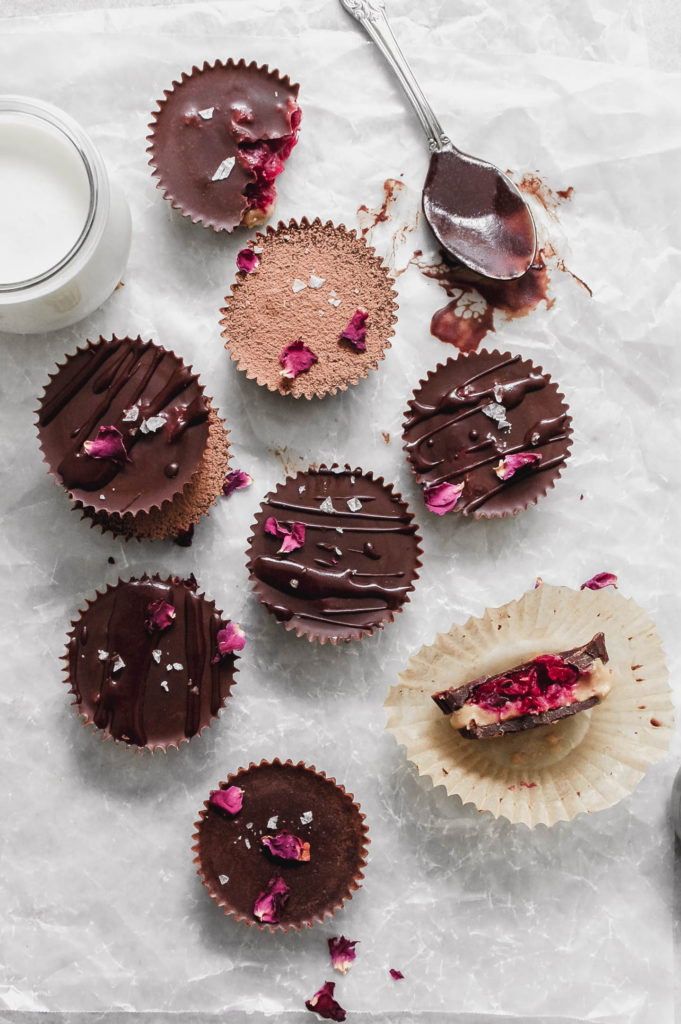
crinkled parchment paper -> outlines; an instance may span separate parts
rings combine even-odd
[[[337,933],[360,941],[356,963],[335,991],[350,1020],[556,1019],[667,1024],[673,1016],[672,847],[667,801],[678,752],[650,771],[634,794],[607,811],[534,832],[479,813],[420,779],[384,727],[383,699],[412,652],[449,626],[521,595],[536,579],[575,586],[600,570],[618,573],[622,593],[635,598],[658,624],[679,696],[678,559],[678,405],[680,77],[649,71],[638,4],[605,0],[510,4],[390,0],[393,25],[428,96],[456,143],[522,176],[537,172],[546,187],[571,198],[534,206],[543,240],[552,246],[550,300],[522,319],[498,319],[488,342],[530,357],[558,379],[572,407],[574,451],[556,490],[516,520],[470,522],[427,515],[401,451],[400,422],[410,391],[429,369],[455,351],[429,334],[430,317],[447,296],[409,260],[418,249],[431,264],[438,254],[418,215],[428,156],[416,122],[381,57],[334,0],[231,2],[6,21],[0,41],[0,91],[34,94],[62,106],[88,128],[130,198],[135,234],[124,286],[83,324],[45,337],[1,337],[2,594],[0,598],[2,894],[1,1020],[33,1021],[32,1011],[156,1011],[165,1022],[170,1011],[251,1011],[252,1019],[309,1020],[303,1001],[332,976],[325,939]],[[146,166],[145,137],[150,110],[169,83],[192,64],[227,56],[268,62],[301,83],[302,133],[280,185],[280,217],[323,216],[355,227],[359,205],[380,211],[386,178],[400,181],[387,221],[367,236],[398,270],[400,317],[394,344],[379,370],[350,391],[319,403],[293,402],[265,392],[239,375],[221,346],[218,315],[243,237],[216,235],[180,218],[158,194]],[[47,476],[36,444],[33,410],[49,369],[84,338],[113,333],[150,336],[193,363],[230,427],[235,464],[253,475],[254,487],[224,500],[198,528],[193,546],[122,544],[87,527]],[[319,649],[286,633],[254,602],[244,567],[244,547],[254,510],[283,472],[325,460],[346,461],[386,475],[413,505],[424,536],[424,568],[409,606],[384,633],[359,645]],[[69,703],[59,661],[69,620],[98,585],[142,571],[189,574],[247,631],[248,643],[230,707],[204,736],[165,757],[138,756],[83,729]],[[338,778],[363,806],[373,836],[365,884],[335,921],[301,935],[273,936],[239,926],[215,909],[197,877],[190,852],[193,822],[207,792],[241,764],[271,756],[304,759]]]

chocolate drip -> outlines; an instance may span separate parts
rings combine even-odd
[[[68,358],[48,386],[39,414],[39,433],[45,455],[53,471],[75,499],[89,507],[112,513],[136,512],[160,504],[180,491],[197,469],[208,439],[208,404],[195,377],[175,355],[140,339],[115,339],[101,342]],[[119,432],[128,458],[95,458],[85,452],[84,441],[95,440],[101,426],[114,426]],[[159,415],[164,421],[163,426],[145,430],[143,424]]]
[[[465,515],[484,510],[481,514],[498,515],[517,512],[541,494],[558,473],[568,454],[570,429],[567,409],[550,378],[519,357],[506,354],[482,352],[449,361],[431,374],[415,393],[405,419],[404,434],[405,450],[421,484],[433,487],[446,482],[465,485],[455,509]],[[501,480],[494,470],[508,456],[521,453],[539,453],[542,460],[521,467],[508,480]]]
[[[212,665],[212,659],[217,652],[217,631],[225,625],[214,606],[181,581],[166,583],[146,578],[121,584],[96,598],[83,615],[91,641],[87,646],[83,641],[83,629],[79,627],[69,642],[68,652],[71,687],[79,710],[99,728],[115,738],[141,746],[166,746],[194,736],[214,718],[229,694],[233,680],[235,657],[229,656]],[[148,606],[158,599],[175,607],[176,617],[168,629],[148,634],[145,621]]]
[[[381,484],[366,475],[320,470],[288,481],[265,500],[255,526],[249,564],[261,599],[279,619],[297,622],[306,633],[324,640],[357,636],[392,617],[392,613],[402,605],[413,586],[418,549],[415,527],[408,509]],[[271,514],[285,523],[302,522],[307,530],[304,546],[284,556],[277,554],[279,541],[264,532],[264,523]],[[308,494],[314,494],[315,506],[301,504],[298,495],[303,482]],[[359,500],[363,507],[353,513],[346,503],[353,498]],[[320,506],[329,498],[335,511],[325,512]],[[319,550],[330,552],[332,557],[324,560],[317,555]],[[376,534],[381,534],[383,539],[376,543]],[[356,476],[356,486],[351,483],[351,476]]]

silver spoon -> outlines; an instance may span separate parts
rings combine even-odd
[[[502,172],[490,163],[457,150],[446,135],[423,94],[397,43],[386,17],[384,0],[340,0],[342,5],[362,26],[392,67],[414,108],[428,139],[431,157],[423,192],[423,207],[426,219],[439,242],[449,255],[485,277],[502,280],[516,279],[526,273],[534,260],[536,249],[536,233],[533,219],[523,197],[513,182]]]

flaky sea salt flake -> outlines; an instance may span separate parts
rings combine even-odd
[[[98,651],[98,658],[100,661],[104,661],[108,659],[109,655],[109,654],[106,650],[100,649]]]
[[[152,650],[152,656],[154,660],[157,664],[160,664],[162,653],[160,649]]]
[[[297,293],[307,288],[307,283],[297,278],[295,278],[293,282],[292,289],[293,293]]]
[[[267,821],[267,829],[269,830],[277,828],[278,820],[278,815],[274,815]]]
[[[229,876],[224,874],[219,874],[218,878],[221,885],[226,885],[229,881]]]
[[[335,511],[332,501],[330,497],[326,497],[320,506],[320,510],[326,513],[334,513]]]
[[[313,812],[310,810],[303,813],[300,817],[301,824],[307,825],[311,823],[313,819]]]
[[[121,656],[117,655],[116,659],[113,664],[112,669],[112,673],[120,672],[125,667],[125,663]]]
[[[500,430],[511,430],[511,424],[506,417],[506,409],[501,403],[493,402],[482,407],[481,411],[489,418],[495,422]]]
[[[160,685],[164,690],[165,692],[169,692],[169,685],[167,681],[168,680],[163,680]]]
[[[325,282],[325,278],[320,278],[313,274],[311,274],[309,278],[309,284],[310,288],[315,289],[320,289]]]
[[[204,120],[210,120],[213,116],[214,111],[215,107],[213,106],[198,111],[198,115]]]
[[[359,499],[353,497],[347,500],[347,505],[350,511],[356,512],[362,510],[362,505]]]
[[[226,158],[221,162],[211,179],[212,182],[221,181],[227,179],[231,173],[236,161],[234,156]]]

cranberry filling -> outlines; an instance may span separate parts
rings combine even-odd
[[[278,138],[239,143],[238,150],[240,161],[256,174],[256,179],[246,186],[247,211],[254,209],[268,212],[276,201],[275,179],[284,170],[284,165],[297,141],[301,116],[300,108],[296,106],[291,112],[290,119],[291,133]]]
[[[500,719],[516,715],[538,714],[573,702],[574,686],[580,675],[577,669],[553,655],[543,655],[536,658],[530,667],[495,677],[475,687],[466,703],[475,705],[485,710],[497,713]]]

